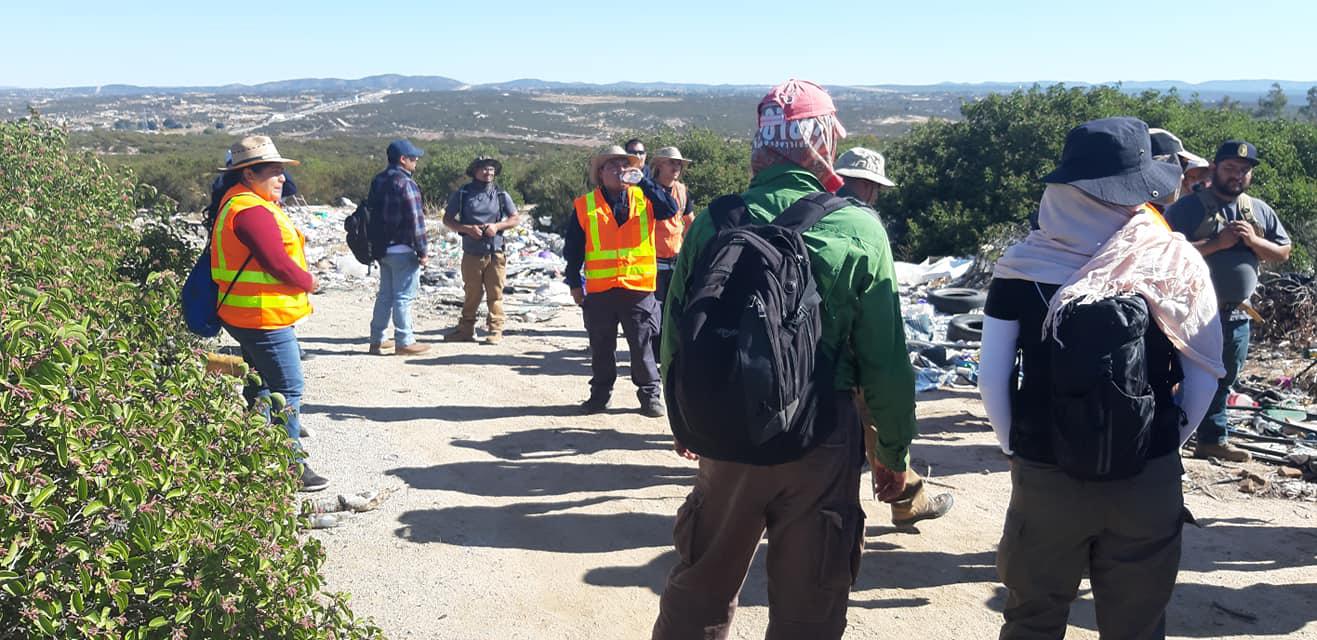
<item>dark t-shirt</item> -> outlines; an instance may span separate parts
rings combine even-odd
[[[510,196],[492,183],[482,183],[473,181],[462,187],[451,195],[446,206],[446,213],[454,216],[459,223],[480,225],[496,223],[515,214],[517,210]],[[503,250],[503,235],[500,231],[495,237],[475,239],[464,236],[462,238],[464,253],[472,255],[489,255]]]
[[[1239,242],[1233,247],[1205,256],[1218,299],[1223,305],[1247,301],[1253,293],[1258,281],[1259,260],[1257,255],[1243,243]],[[1198,228],[1206,215],[1216,214],[1206,212],[1201,197],[1196,192],[1179,198],[1165,213],[1165,218],[1174,231],[1180,232],[1192,241],[1192,235]],[[1290,244],[1290,238],[1273,209],[1265,201],[1251,197],[1253,216],[1262,228],[1262,234],[1267,240],[1282,245]],[[1226,220],[1240,220],[1235,200],[1227,202],[1223,203],[1219,211]],[[1217,222],[1208,237],[1215,238],[1223,228],[1223,223]]]
[[[1059,286],[1023,280],[994,278],[990,283],[984,312],[986,316],[1019,323],[1017,368],[1022,375],[1011,378],[1019,383],[1011,389],[1012,424],[1010,438],[1010,448],[1018,455],[1029,460],[1045,463],[1055,463],[1048,432],[1037,428],[1050,423],[1049,400],[1051,373],[1051,356],[1049,344],[1042,339],[1042,326],[1048,307],[1048,302]]]

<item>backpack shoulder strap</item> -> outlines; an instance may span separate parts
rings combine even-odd
[[[802,197],[776,217],[773,221],[774,225],[781,226],[802,233],[811,227],[827,215],[851,204],[845,199],[826,192],[815,192]]]
[[[496,198],[498,202],[500,216],[499,221],[503,220],[509,217],[505,203],[510,197],[507,192],[501,189],[496,189]]]
[[[708,210],[714,222],[717,231],[740,226],[745,222],[746,204],[739,194],[727,194],[716,199],[709,205]]]
[[[1219,216],[1222,205],[1218,199],[1206,188],[1195,193],[1203,208],[1203,216],[1199,224],[1193,232],[1187,239],[1192,242],[1203,240],[1211,236],[1216,229],[1216,225],[1220,222]]]

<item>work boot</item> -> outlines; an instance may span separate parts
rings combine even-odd
[[[588,399],[579,405],[581,413],[585,415],[591,415],[605,412],[609,408],[610,398],[605,396],[593,396]]]
[[[395,355],[417,355],[425,353],[431,349],[431,345],[415,342],[410,344],[398,347],[395,350]]]
[[[1207,443],[1199,442],[1196,446],[1194,452],[1194,458],[1214,458],[1225,461],[1242,463],[1251,461],[1252,457],[1250,453],[1246,451],[1233,446],[1228,443]]]
[[[459,326],[459,327],[445,334],[443,339],[447,342],[475,342],[474,328]]]
[[[892,521],[895,526],[902,527],[911,526],[920,521],[928,519],[935,519],[947,514],[954,504],[954,497],[949,492],[929,498],[923,481],[919,481],[913,490],[913,494],[909,497],[891,503]]]
[[[502,341],[503,335],[501,330],[492,330],[485,336],[484,343],[490,345],[497,345]]]
[[[322,490],[328,486],[329,480],[313,471],[313,470],[303,462],[300,480],[300,492],[313,492]]]
[[[395,344],[393,340],[387,340],[377,343],[370,343],[369,350],[369,355],[382,355],[383,350],[394,348]]]
[[[654,418],[662,417],[666,415],[665,406],[660,398],[655,397],[642,400],[640,412],[643,416]]]

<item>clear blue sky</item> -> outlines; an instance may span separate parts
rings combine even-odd
[[[527,77],[565,81],[608,82],[623,80],[770,85],[793,75],[832,84],[863,84],[1054,80],[1069,81],[1256,79],[1317,80],[1316,3],[1293,0],[1192,0],[1181,2],[1107,0],[1093,4],[1067,1],[828,0],[725,2],[713,0],[546,1],[389,2],[303,1],[209,3],[64,0],[6,3],[0,49],[0,86],[47,87],[109,84],[168,85],[248,84],[300,77],[356,78],[376,74],[441,75],[476,84]]]

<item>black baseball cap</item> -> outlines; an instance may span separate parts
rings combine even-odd
[[[1240,140],[1228,140],[1220,145],[1214,157],[1214,162],[1219,162],[1223,160],[1233,158],[1246,160],[1253,166],[1257,166],[1260,162],[1257,149],[1254,145],[1248,142]]]

